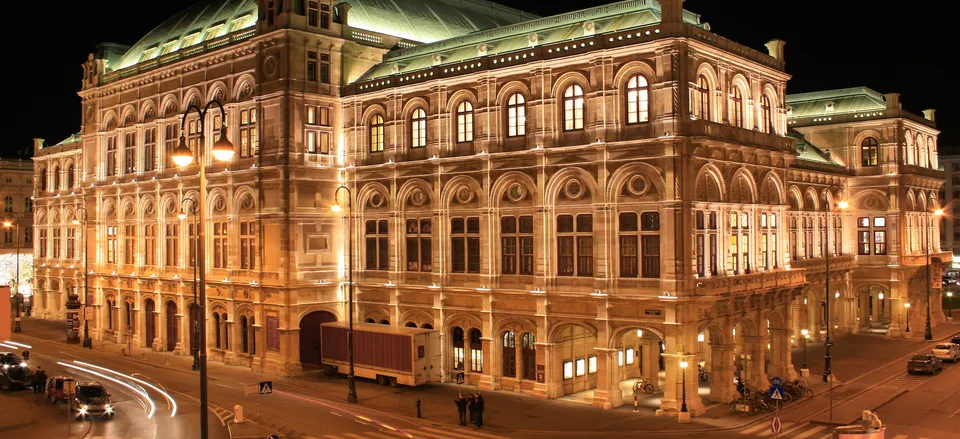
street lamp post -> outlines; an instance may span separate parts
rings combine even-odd
[[[194,358],[194,362],[191,369],[195,371],[200,371],[199,354],[199,327],[199,311],[193,317],[192,323],[193,339],[197,341],[196,345],[192,343],[191,350]],[[189,201],[193,207],[191,210],[194,218],[194,231],[199,229],[197,222],[197,203],[191,198],[186,198],[181,201],[181,208],[177,218],[184,220],[187,216],[184,204]],[[194,306],[198,306],[197,289],[197,270],[198,265],[195,259],[193,262],[194,273],[193,284],[193,294]]]
[[[830,223],[829,200],[825,200],[824,204],[824,208],[826,223],[824,229],[824,243],[823,248],[825,260],[825,305],[824,310],[826,331],[824,360],[825,364],[823,375],[824,382],[828,382],[828,377],[832,374],[831,363],[831,355],[830,351],[832,344],[830,337],[832,322],[830,316],[830,268],[829,257],[830,253],[828,244],[829,240],[829,227]],[[842,210],[846,209],[849,204],[845,201],[838,201],[838,207]]]
[[[803,349],[803,360],[802,369],[808,369],[807,362],[807,345],[806,341],[809,336],[809,331],[806,329],[801,330]]]
[[[84,206],[79,206],[76,210],[76,214],[83,212],[82,220],[75,218],[71,221],[73,225],[83,225],[84,264],[84,337],[82,342],[82,346],[92,350],[92,341],[89,336],[89,329],[88,320],[86,315],[88,307],[90,306],[89,299],[89,292],[88,288],[89,282],[88,255],[88,229],[87,225],[88,217],[88,213]]]
[[[926,283],[925,287],[926,295],[926,321],[924,339],[929,340],[933,339],[931,324],[930,293],[930,279],[931,275],[930,260],[930,255],[932,220],[931,216],[934,215],[940,217],[943,213],[943,209],[937,209],[933,212],[928,211],[927,216],[928,220],[926,226],[926,237],[925,241],[926,253]]]
[[[206,103],[202,108],[192,103],[182,115],[179,145],[173,150],[172,159],[175,164],[182,167],[190,164],[194,158],[194,152],[188,149],[184,135],[187,116],[191,111],[196,111],[199,117],[199,142],[197,147],[201,150],[196,154],[199,170],[199,192],[198,223],[203,226],[197,229],[197,262],[199,282],[199,295],[198,320],[203,323],[203,330],[200,330],[198,348],[200,379],[200,435],[202,439],[207,439],[209,435],[208,414],[208,395],[206,357],[206,328],[205,255],[204,230],[206,225],[204,209],[206,205],[206,175],[205,171],[206,163],[204,151],[205,147],[205,118],[209,109],[213,107],[219,108],[220,114],[224,116],[224,125],[219,138],[215,143],[211,151],[213,158],[218,161],[230,161],[235,153],[234,147],[226,137],[226,114],[222,105],[218,100],[214,99]]]
[[[679,365],[680,365],[682,377],[682,401],[680,413],[684,413],[688,412],[686,401],[686,370],[688,366],[688,361],[681,361]]]
[[[358,400],[355,384],[354,361],[354,334],[353,329],[354,319],[352,278],[353,268],[353,229],[352,206],[352,192],[345,186],[339,186],[335,193],[335,199],[339,200],[339,194],[342,189],[347,192],[348,224],[348,329],[348,343],[349,361],[348,388],[347,401],[355,404]],[[338,204],[334,204],[331,208],[334,212],[339,212],[342,210],[338,200]]]
[[[21,318],[20,314],[21,302],[22,297],[19,290],[20,286],[20,259],[20,237],[19,228],[20,222],[18,217],[15,222],[7,221],[3,222],[3,226],[8,229],[15,226],[15,234],[14,239],[16,248],[15,271],[16,273],[14,298],[14,304],[16,309],[13,332],[16,333],[21,333]]]
[[[906,312],[906,330],[905,332],[909,333],[910,331],[909,319],[910,315],[909,313],[909,309],[911,305],[908,301],[907,303],[904,304],[904,305],[907,311]]]
[[[948,299],[948,318],[952,319],[952,301],[953,293],[949,291],[945,293]]]

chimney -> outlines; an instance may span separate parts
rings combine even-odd
[[[41,138],[35,138],[33,139],[34,147],[34,152],[38,151],[44,147],[44,143],[45,139]]]
[[[683,0],[659,0],[661,8],[661,24],[674,23],[682,23],[683,19]]]
[[[349,10],[351,9],[352,5],[348,3],[344,2],[334,6],[336,10],[337,14],[339,18],[339,23],[345,26],[349,26],[348,20]]]
[[[935,122],[935,109],[925,109],[927,110],[923,110],[924,118],[932,122]]]
[[[786,43],[784,40],[778,39],[773,39],[765,44],[768,50],[769,55],[774,58],[779,60],[784,61],[784,47]]]
[[[899,99],[901,95],[898,93],[888,93],[884,95],[886,103],[886,110],[898,110],[901,108]]]

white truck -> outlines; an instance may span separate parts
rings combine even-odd
[[[439,331],[435,330],[364,323],[355,323],[353,331],[354,335],[354,370],[355,376],[373,379],[384,385],[398,385],[416,386],[441,381],[441,360]],[[323,364],[336,366],[339,374],[349,373],[348,323],[344,322],[332,322],[321,325],[321,360]]]

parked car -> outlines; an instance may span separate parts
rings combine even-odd
[[[916,354],[908,360],[907,371],[909,374],[918,373],[928,373],[935,374],[942,370],[942,361],[933,354]]]
[[[91,417],[113,418],[114,412],[110,397],[111,396],[101,384],[95,381],[83,381],[76,383],[76,391],[74,397],[71,403],[71,411],[75,413],[75,418],[80,419]]]
[[[960,345],[949,343],[940,343],[935,346],[932,351],[932,354],[944,361],[948,360],[955,364],[960,356]]]
[[[31,374],[26,362],[22,361],[18,355],[8,352],[0,352],[0,388],[25,390],[30,383]]]
[[[46,398],[52,403],[66,402],[69,400],[69,396],[67,392],[67,386],[75,386],[76,383],[73,377],[58,375],[49,378],[46,388]]]
[[[960,345],[960,335],[955,335],[957,336],[953,336],[951,340],[951,343],[955,344]]]

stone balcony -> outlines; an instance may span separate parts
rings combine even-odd
[[[776,288],[799,287],[806,283],[804,270],[791,269],[789,270],[776,270],[764,272],[730,276],[722,276],[698,279],[695,282],[695,294],[700,295],[709,295],[732,294],[750,291],[770,290]]]

